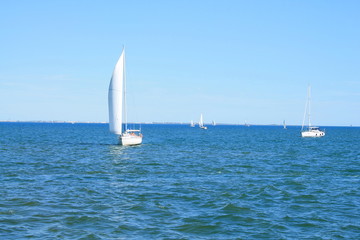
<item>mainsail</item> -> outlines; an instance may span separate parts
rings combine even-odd
[[[110,132],[119,135],[123,134],[123,113],[124,107],[123,109],[124,99],[124,83],[125,73],[124,69],[125,63],[125,54],[124,49],[114,69],[111,80],[109,88],[108,96],[109,118],[109,122]]]

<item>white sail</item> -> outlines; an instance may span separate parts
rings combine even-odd
[[[201,129],[207,129],[207,128],[205,125],[204,127],[203,116],[201,113],[200,117],[199,126]]]
[[[199,126],[200,128],[203,127],[203,116],[201,113],[200,117]]]
[[[110,83],[108,95],[109,119],[109,123],[110,131],[115,134],[119,136],[119,143],[125,146],[137,145],[142,143],[142,135],[140,130],[132,129],[127,129],[126,108],[126,89],[125,60],[125,50],[123,50],[119,59],[115,66],[112,77]]]
[[[123,119],[124,89],[124,76],[125,54],[124,49],[114,69],[109,87],[108,97],[109,117],[109,122],[110,132],[119,135],[123,134]]]

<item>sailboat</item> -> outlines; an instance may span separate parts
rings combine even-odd
[[[311,92],[311,88],[309,85],[308,89],[307,100],[306,102],[304,115],[301,132],[301,136],[304,137],[320,137],[325,136],[325,131],[320,130],[319,127],[316,127],[311,125],[310,116],[310,102]],[[304,127],[306,115],[308,118],[308,125],[306,128],[305,125]]]
[[[283,129],[287,129],[287,127],[284,119],[283,124]]]
[[[213,119],[212,124],[214,126],[216,126],[216,123]]]
[[[190,127],[195,127],[195,124],[193,120],[191,120]]]
[[[201,129],[205,129],[206,131],[207,127],[205,125],[204,127],[203,117],[202,113],[200,116],[199,126]]]
[[[116,134],[119,139],[119,143],[125,146],[138,145],[142,143],[142,139],[143,137],[139,129],[128,129],[127,123],[126,108],[126,85],[125,62],[125,50],[124,48],[115,66],[110,83],[109,87],[108,96],[109,120],[109,124],[110,132]]]

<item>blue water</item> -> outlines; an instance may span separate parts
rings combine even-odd
[[[360,239],[360,128],[328,127],[324,138],[300,138],[299,127],[290,127],[286,130],[279,127],[210,126],[207,131],[182,125],[143,125],[142,130],[145,137],[142,145],[134,147],[119,146],[115,137],[109,133],[107,124],[0,123],[0,239]]]

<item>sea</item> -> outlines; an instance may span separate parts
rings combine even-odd
[[[119,146],[115,136],[108,132],[108,124],[62,123],[8,123],[2,122],[0,128],[0,239],[193,239],[360,239],[360,127],[325,127],[326,136],[321,138],[301,138],[299,126],[288,126],[287,130],[279,126],[236,126],[224,125],[210,126],[205,130],[183,124],[142,124],[141,128],[144,136],[142,145],[130,147]]]

